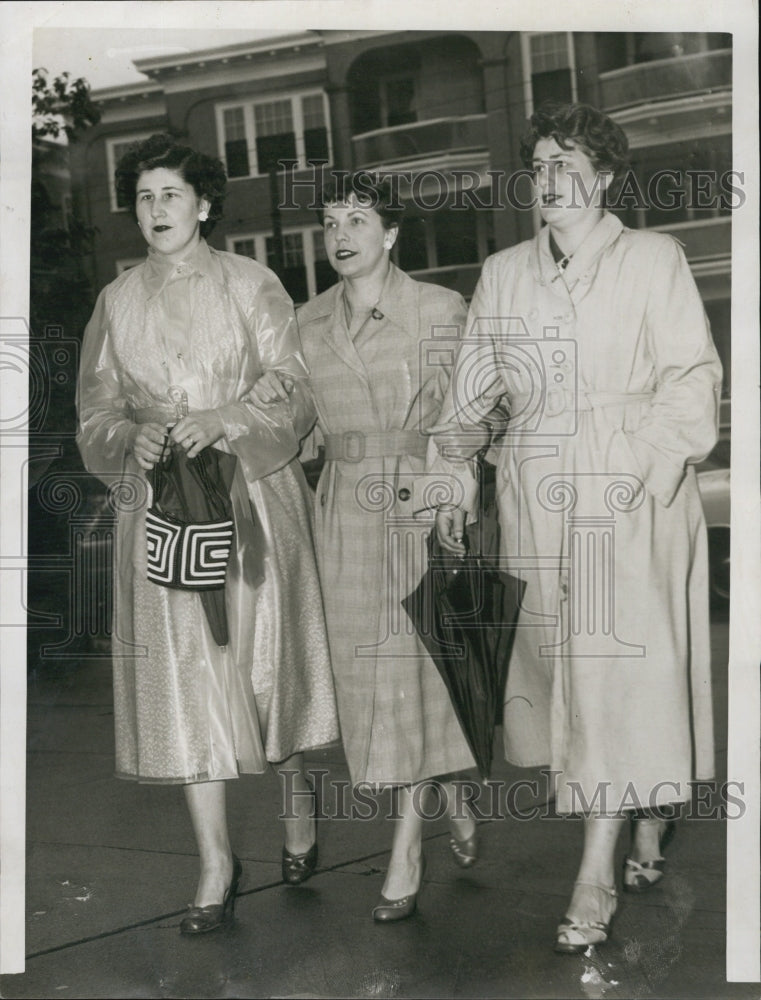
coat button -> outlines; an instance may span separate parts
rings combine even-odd
[[[401,488],[398,492],[399,500],[406,501],[410,499],[411,493],[409,489],[405,488]]]
[[[325,494],[321,494],[320,497],[320,502],[321,506],[325,507],[326,499]]]

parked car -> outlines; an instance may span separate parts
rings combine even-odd
[[[697,479],[708,530],[711,601],[714,607],[723,608],[728,606],[730,594],[730,442],[728,434],[722,435],[708,458],[697,466]]]

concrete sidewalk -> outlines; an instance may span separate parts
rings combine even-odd
[[[245,867],[233,923],[200,939],[181,938],[177,927],[195,888],[198,860],[180,788],[141,785],[114,779],[110,667],[107,660],[92,660],[60,673],[32,677],[29,691],[27,957],[25,974],[0,977],[2,998],[463,997],[760,998],[760,985],[725,983],[725,821],[683,819],[668,852],[667,879],[643,897],[622,895],[610,942],[586,956],[557,956],[552,950],[555,928],[567,902],[581,848],[582,824],[577,820],[547,817],[524,821],[513,815],[480,823],[482,857],[473,869],[460,871],[448,856],[446,822],[433,819],[426,828],[426,872],[417,915],[396,925],[376,926],[369,915],[383,883],[392,829],[381,815],[369,821],[328,819],[319,822],[320,863],[317,875],[300,887],[285,887],[280,880],[279,787],[273,774],[245,778],[229,784],[229,816],[234,847]],[[726,769],[726,621],[713,626],[719,781]],[[332,781],[348,778],[340,749],[311,754],[309,768],[328,771]],[[538,773],[500,764],[495,768],[494,781],[543,780]],[[336,813],[335,785],[321,806],[325,813]],[[516,805],[527,807],[533,797],[524,789]]]

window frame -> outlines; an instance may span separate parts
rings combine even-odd
[[[282,232],[283,237],[296,234],[301,234],[307,285],[308,300],[312,298],[317,294],[315,264],[317,257],[315,250],[315,236],[322,238],[322,229],[318,225],[308,224],[307,225],[283,227]],[[267,252],[266,241],[275,235],[271,229],[264,230],[240,232],[226,235],[226,251],[235,253],[235,244],[244,240],[253,240],[257,262],[267,267]]]
[[[118,161],[114,154],[115,147],[121,145],[131,145],[149,138],[153,133],[148,131],[106,138],[105,142],[108,178],[110,209],[112,213],[121,213],[129,211],[127,206],[118,206],[115,179],[116,166]]]
[[[418,71],[414,70],[402,70],[380,76],[378,82],[381,129],[387,129],[401,127],[405,124],[418,124],[420,120],[416,106],[419,95],[419,76]],[[408,79],[412,81],[413,89],[413,102],[415,118],[412,123],[403,123],[402,126],[389,124],[389,85],[396,81]]]
[[[575,48],[573,42],[573,33],[568,31],[534,31],[521,33],[522,60],[524,71],[524,99],[526,118],[530,117],[534,110],[532,78],[533,72],[531,42],[534,37],[550,35],[565,35],[568,64],[571,80],[571,98],[574,102],[578,100],[578,88],[577,71],[575,55]]]
[[[321,96],[328,149],[327,155],[328,165],[333,163],[333,154],[330,115],[330,107],[327,93],[323,88],[311,87],[293,91],[272,93],[255,97],[251,96],[217,103],[215,108],[218,154],[227,171],[226,138],[224,116],[225,111],[236,108],[242,108],[249,166],[248,174],[235,177],[228,177],[229,182],[266,177],[267,173],[261,173],[258,169],[254,107],[258,105],[274,104],[279,101],[290,101],[297,160],[296,170],[308,169],[304,137],[304,127],[303,98]]]

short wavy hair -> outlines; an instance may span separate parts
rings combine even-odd
[[[215,224],[222,216],[222,209],[226,191],[227,176],[222,161],[192,149],[170,134],[159,133],[131,146],[119,161],[115,173],[116,189],[136,220],[136,194],[139,177],[144,172],[161,168],[177,172],[194,190],[198,197],[207,199],[210,203],[208,220],[200,223],[200,234],[205,237],[213,230]]]
[[[330,205],[345,203],[352,194],[361,202],[368,203],[380,217],[385,229],[400,228],[405,206],[398,200],[399,194],[395,191],[390,177],[372,171],[360,170],[347,175],[340,172],[333,172],[330,178],[323,186],[320,195],[320,206],[317,210],[319,222],[323,225],[325,208]]]
[[[553,138],[562,149],[569,149],[571,142],[586,154],[597,171],[613,174],[607,190],[612,191],[622,180],[629,166],[629,144],[623,129],[607,115],[592,106],[584,104],[546,101],[536,109],[527,123],[527,129],[520,139],[520,153],[522,161],[527,168],[531,168],[536,144],[540,139]]]

